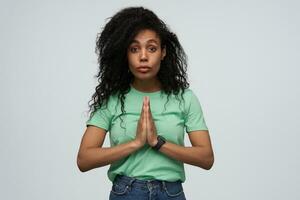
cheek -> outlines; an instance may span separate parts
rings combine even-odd
[[[127,59],[129,64],[134,65],[132,64],[136,63],[137,58],[135,56],[131,55],[127,55]]]
[[[154,64],[157,69],[161,68],[160,67],[161,61],[159,57],[155,59],[155,63]]]

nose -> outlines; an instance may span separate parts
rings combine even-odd
[[[148,59],[146,50],[144,49],[141,50],[140,59],[142,61],[144,61]]]

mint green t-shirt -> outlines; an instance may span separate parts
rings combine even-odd
[[[86,121],[86,125],[93,125],[104,129],[109,132],[110,143],[111,147],[134,140],[136,134],[137,124],[141,114],[144,96],[149,96],[152,115],[157,131],[158,135],[162,135],[167,141],[184,146],[184,138],[185,134],[195,130],[208,130],[203,114],[200,103],[197,97],[191,89],[185,89],[183,94],[184,102],[181,98],[180,92],[177,99],[174,94],[171,94],[167,103],[167,94],[163,93],[162,90],[154,92],[143,92],[136,89],[131,84],[130,91],[126,95],[124,106],[126,113],[121,116],[123,123],[120,118],[121,113],[121,101],[117,99],[117,96],[110,96],[107,106],[103,106],[95,112],[95,114]],[[185,176],[184,163],[170,157],[159,151],[154,151],[147,143],[144,146],[131,154],[111,164],[107,174],[109,179],[113,182],[117,174],[125,175],[142,180],[155,179],[169,181],[175,181],[180,180],[184,182],[186,178]]]

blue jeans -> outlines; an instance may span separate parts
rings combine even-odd
[[[179,180],[175,182],[171,182],[158,180],[141,180],[123,175],[117,175],[112,185],[110,193],[109,200],[186,200],[181,181]]]

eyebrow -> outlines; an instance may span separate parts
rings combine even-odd
[[[158,44],[157,40],[153,39],[149,39],[147,42],[147,43],[152,42],[156,43],[157,44]],[[135,40],[134,40],[130,43],[139,43],[139,41]]]

